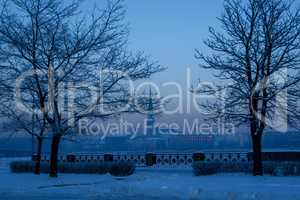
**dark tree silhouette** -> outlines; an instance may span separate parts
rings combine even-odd
[[[127,47],[128,28],[124,21],[125,10],[122,0],[109,0],[103,9],[95,8],[93,12],[85,13],[79,12],[81,0],[69,2],[57,0],[8,0],[1,3],[0,30],[1,77],[2,75],[1,87],[8,97],[16,96],[25,105],[33,100],[36,112],[40,118],[45,120],[51,131],[52,138],[50,162],[50,177],[57,177],[57,167],[60,139],[71,133],[80,119],[90,117],[94,118],[107,116],[126,111],[131,99],[128,80],[135,80],[148,77],[162,69],[158,64],[148,61],[147,57],[140,53],[135,54],[128,52]],[[6,102],[1,107],[19,108],[21,103],[12,98],[6,98]],[[16,112],[24,113],[24,105],[23,110],[16,109]],[[32,93],[35,98],[29,98]]]
[[[4,87],[1,91],[0,102],[1,106],[0,107],[0,115],[4,121],[9,121],[6,125],[7,132],[9,130],[10,134],[13,135],[20,132],[22,133],[24,132],[32,136],[33,140],[37,142],[36,150],[33,149],[35,156],[35,168],[34,173],[38,175],[40,174],[41,158],[42,154],[43,142],[46,137],[47,137],[46,133],[48,128],[47,126],[48,124],[46,120],[43,116],[38,114],[34,112],[26,113],[22,112],[18,112],[18,109],[13,101],[14,97],[13,89],[13,85],[7,84],[12,80],[8,80],[12,77],[6,76],[6,72],[1,76],[0,81]],[[29,93],[25,100],[29,110],[33,110],[38,103],[34,97],[33,93]]]
[[[203,107],[211,112],[210,119],[222,118],[237,123],[238,125],[245,124],[249,125],[253,147],[253,175],[263,175],[262,150],[262,137],[266,128],[271,128],[275,129],[286,123],[292,126],[296,126],[299,118],[299,110],[297,103],[300,93],[299,87],[300,77],[299,71],[300,67],[300,11],[292,1],[280,0],[225,0],[224,7],[224,14],[218,19],[221,23],[222,31],[216,31],[215,28],[210,27],[210,38],[204,42],[213,53],[207,56],[197,50],[195,57],[202,61],[201,64],[203,68],[216,71],[216,77],[224,82],[214,89],[207,87],[198,88],[197,92],[202,92],[210,94],[219,94],[217,101],[201,103]]]

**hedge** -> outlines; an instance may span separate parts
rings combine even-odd
[[[198,176],[211,175],[221,173],[244,173],[248,174],[252,173],[252,163],[250,162],[195,162],[193,165],[194,176]],[[300,162],[264,162],[263,166],[264,174],[266,174],[274,176],[300,176]]]
[[[110,168],[109,169],[109,173],[113,176],[122,177],[129,176],[133,174],[135,170],[135,168],[134,164],[133,164],[129,162],[119,162],[111,164]]]
[[[134,173],[135,167],[133,164],[125,162],[119,163],[110,163],[103,162],[99,163],[58,163],[58,172],[61,173],[84,174],[105,174],[109,172],[110,174],[118,176],[118,175],[123,176],[128,176]],[[16,173],[30,173],[34,172],[35,164],[35,162],[31,161],[15,161],[10,163],[10,168],[11,172]],[[43,162],[41,164],[41,173],[49,173],[50,169],[49,163]]]

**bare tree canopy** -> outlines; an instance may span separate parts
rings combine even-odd
[[[2,113],[14,113],[18,116],[29,110],[36,113],[41,119],[46,121],[50,128],[53,136],[51,162],[51,176],[57,176],[56,167],[59,141],[61,137],[65,135],[75,126],[77,121],[85,117],[101,117],[125,111],[131,99],[130,82],[138,79],[149,78],[152,74],[163,70],[159,65],[151,61],[142,53],[133,54],[127,50],[128,27],[124,21],[125,11],[122,0],[111,0],[102,8],[95,8],[90,14],[82,16],[80,12],[80,5],[82,1],[78,0],[68,3],[58,0],[7,0],[1,2],[0,33],[0,49],[1,93],[4,97],[1,101]]]
[[[204,103],[203,107],[208,110],[212,111],[211,119],[221,118],[226,120],[230,120],[237,124],[245,124],[249,125],[253,143],[254,159],[254,175],[262,175],[261,150],[261,140],[263,133],[266,128],[280,129],[288,124],[295,127],[299,121],[299,113],[298,100],[300,93],[300,70],[300,9],[295,7],[294,1],[276,0],[225,0],[224,7],[224,13],[219,19],[221,25],[222,31],[218,31],[214,28],[210,28],[210,38],[204,42],[213,52],[211,55],[205,55],[198,50],[196,52],[196,56],[201,62],[201,66],[206,69],[215,70],[216,76],[225,83],[215,87],[218,89],[204,88],[199,88],[198,92],[202,92],[210,94],[218,94],[218,101],[211,103]]]

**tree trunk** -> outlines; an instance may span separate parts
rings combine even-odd
[[[49,176],[52,177],[58,177],[58,159],[59,145],[61,137],[60,135],[57,135],[53,137],[51,146],[51,150],[50,167],[50,172]]]
[[[40,171],[41,169],[41,159],[42,151],[43,139],[39,137],[38,137],[37,141],[38,140],[37,156],[35,166],[35,172],[33,172],[37,175],[38,175],[42,172]]]
[[[262,154],[262,146],[261,141],[262,143],[262,139],[261,135],[254,135],[256,136],[252,136],[253,152],[253,175],[256,176],[261,176],[263,175],[263,171]]]

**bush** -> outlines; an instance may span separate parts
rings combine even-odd
[[[200,162],[196,162],[193,164],[193,168],[194,174],[195,176],[212,175],[218,173],[220,170],[220,165],[216,163],[210,163]]]
[[[210,175],[220,173],[247,173],[251,174],[252,172],[252,163],[250,162],[195,162],[193,165],[193,170],[195,175],[197,176]],[[266,174],[274,176],[299,176],[300,174],[300,162],[264,162],[263,167],[264,165],[264,174]]]
[[[34,166],[35,166],[33,161],[15,161],[10,163],[10,168],[11,172],[16,173],[24,173],[33,172],[34,170]]]
[[[109,169],[109,164],[102,162],[104,163],[59,163],[58,166],[58,172],[61,173],[65,173],[84,174],[104,174],[108,173]],[[10,164],[10,166],[11,172],[16,173],[30,173],[34,172],[35,163],[32,161],[15,161]],[[48,173],[50,172],[50,168],[49,163],[43,162],[41,164],[41,173]]]
[[[265,174],[269,174],[275,176],[300,176],[300,162],[268,162],[264,163],[264,172]]]
[[[122,177],[129,176],[133,174],[135,170],[135,165],[133,163],[127,162],[119,162],[111,164],[109,172],[112,176]]]

